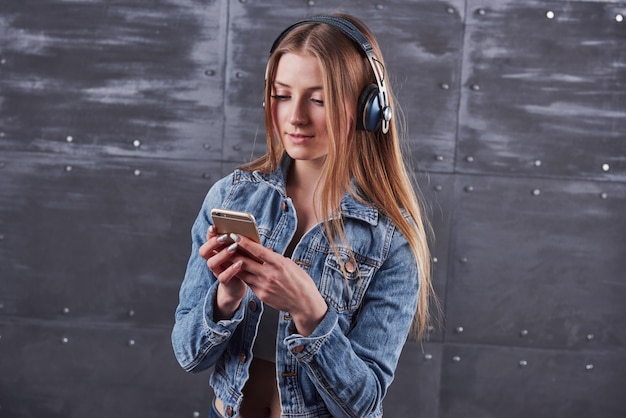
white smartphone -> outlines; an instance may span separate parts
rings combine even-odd
[[[238,235],[242,235],[260,244],[261,242],[255,218],[251,213],[219,208],[212,209],[211,214],[216,232],[220,235],[233,233]],[[260,263],[264,262],[240,247],[239,246],[238,251]],[[230,237],[228,243],[233,243]]]

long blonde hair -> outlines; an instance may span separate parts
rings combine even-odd
[[[387,133],[356,130],[356,115],[357,101],[361,91],[375,80],[371,65],[355,43],[336,28],[323,23],[307,23],[294,28],[281,40],[269,58],[266,73],[265,104],[271,104],[272,84],[280,57],[286,53],[309,54],[317,58],[322,72],[324,101],[330,146],[320,184],[321,202],[325,228],[335,252],[334,238],[338,236],[345,242],[345,233],[342,219],[339,215],[341,200],[346,190],[357,198],[374,206],[390,218],[406,238],[415,256],[420,279],[418,306],[410,332],[421,338],[427,330],[429,319],[429,305],[434,294],[431,279],[431,258],[427,240],[427,223],[402,155],[397,121],[393,117]],[[249,171],[258,170],[269,174],[277,169],[284,155],[284,149],[275,132],[271,106],[265,106],[267,154],[241,168]],[[362,32],[371,43],[375,55],[384,68],[384,63],[379,46],[370,30],[358,19],[346,14],[334,15],[349,20]],[[390,86],[386,82],[390,105],[398,116],[399,110]],[[383,69],[383,75],[388,81],[388,73]],[[357,190],[351,185],[354,180]]]

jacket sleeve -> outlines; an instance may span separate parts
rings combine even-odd
[[[213,366],[226,347],[229,340],[238,325],[243,320],[244,310],[240,305],[230,320],[213,321],[213,313],[218,281],[208,268],[206,261],[198,253],[199,248],[206,240],[207,229],[211,225],[210,212],[211,208],[221,206],[224,199],[224,191],[228,183],[228,177],[216,183],[207,194],[199,214],[194,223],[191,232],[191,253],[179,294],[179,302],[175,314],[175,322],[171,336],[174,353],[181,367],[187,371],[197,372]]]
[[[364,296],[354,327],[345,335],[338,325],[338,313],[331,308],[314,333],[307,337],[295,333],[284,338],[289,350],[296,358],[324,401],[331,414],[336,417],[357,417],[380,416],[383,398],[393,379],[395,369],[416,310],[419,281],[413,253],[405,238],[396,231],[389,250],[389,256],[375,274]],[[293,326],[290,331],[296,332]]]

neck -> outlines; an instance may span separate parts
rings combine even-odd
[[[323,169],[323,163],[316,161],[304,161],[293,161],[288,173],[287,186],[292,190],[297,189],[299,192],[311,195],[314,193],[319,183]]]

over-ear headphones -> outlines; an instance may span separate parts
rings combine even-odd
[[[282,32],[274,42],[270,50],[270,55],[274,52],[278,45],[289,32],[296,27],[308,23],[323,23],[331,26],[339,30],[358,45],[369,61],[376,79],[376,83],[368,85],[361,93],[357,102],[357,129],[375,132],[382,128],[382,133],[387,133],[389,129],[389,123],[393,113],[389,103],[389,99],[384,80],[384,69],[382,63],[375,57],[372,46],[365,36],[352,22],[337,16],[314,16],[291,25]]]

